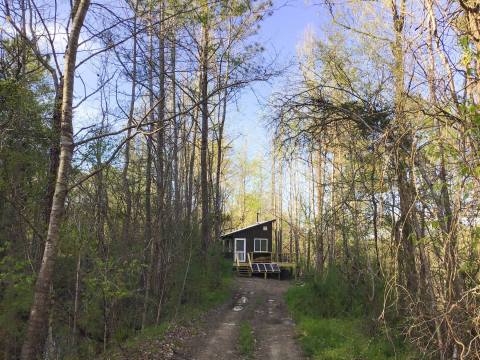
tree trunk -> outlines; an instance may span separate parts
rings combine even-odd
[[[217,156],[216,167],[215,190],[215,237],[219,238],[221,232],[222,212],[221,206],[222,202],[221,181],[222,172],[223,154],[223,136],[224,126],[226,118],[227,98],[227,90],[225,90],[223,101],[222,115],[219,124],[217,143]],[[225,84],[228,80],[228,75],[226,75]],[[226,74],[228,74],[228,64],[227,69]]]
[[[62,101],[61,134],[60,147],[60,158],[47,235],[41,267],[37,279],[34,292],[34,296],[27,328],[26,336],[23,344],[21,356],[21,360],[33,360],[41,356],[45,340],[49,314],[50,310],[49,293],[53,278],[54,266],[56,258],[56,252],[59,239],[61,221],[63,216],[67,191],[69,175],[73,153],[73,139],[72,110],[75,67],[79,37],[91,0],[78,0],[72,10],[73,21],[64,62],[64,79]]]
[[[472,97],[475,104],[480,104],[480,82],[479,78],[480,70],[480,62],[479,58],[480,52],[480,5],[478,1],[459,0],[459,2],[462,7],[465,14],[466,19],[466,26],[467,34],[469,38],[473,43],[475,47],[476,51],[476,58],[474,61],[475,72],[477,75],[476,79],[474,79],[472,86]],[[478,115],[479,110],[477,110]]]
[[[193,201],[193,191],[195,175],[194,171],[195,167],[196,152],[197,132],[197,126],[198,122],[197,117],[197,113],[196,111],[192,118],[193,136],[191,146],[191,152],[188,165],[188,172],[187,174],[188,178],[188,182],[186,190],[187,222],[190,226],[192,221]]]
[[[378,202],[375,195],[376,195],[375,177],[376,173],[376,161],[375,158],[372,164],[373,165],[371,173],[371,199],[373,211],[373,229],[374,241],[376,261],[377,271],[380,275],[381,271],[381,265],[379,252],[378,239],[379,241],[378,232]],[[375,146],[373,146],[372,154],[375,154]]]
[[[400,258],[407,284],[407,288],[414,299],[417,294],[418,286],[417,266],[416,266],[414,240],[415,241],[414,223],[416,215],[415,200],[415,190],[411,185],[411,178],[413,175],[413,171],[408,165],[409,160],[407,152],[413,145],[412,133],[408,122],[405,115],[405,89],[404,76],[405,70],[403,40],[403,36],[405,17],[405,0],[401,0],[399,7],[395,2],[392,2],[393,29],[395,33],[395,40],[393,45],[394,67],[393,72],[395,83],[394,105],[395,119],[399,128],[399,137],[398,142],[400,145],[396,152],[396,173],[400,203],[400,207],[401,215],[398,223],[400,232],[401,250],[402,250]]]
[[[125,146],[125,163],[122,175],[123,179],[123,184],[125,195],[125,203],[126,207],[125,218],[123,224],[122,235],[123,243],[126,244],[129,242],[131,221],[132,205],[131,192],[128,171],[129,171],[131,146],[131,133],[132,129],[130,128],[133,122],[133,118],[134,114],[136,97],[137,73],[137,22],[138,0],[135,0],[134,5],[134,12],[132,36],[133,36],[132,64],[131,83],[131,92],[129,112],[128,122],[127,139]]]
[[[76,272],[75,284],[74,307],[73,319],[72,332],[72,344],[74,348],[76,346],[77,334],[77,327],[78,315],[80,292],[80,281],[81,259],[81,247],[78,251],[77,259]]]
[[[208,19],[205,19],[203,27],[203,37],[201,49],[201,116],[202,120],[201,135],[201,170],[201,188],[202,218],[201,227],[202,249],[206,254],[210,241],[210,223],[209,202],[208,179],[208,141],[209,125],[208,94],[208,72],[209,50],[209,32]],[[209,10],[205,9],[205,13]]]
[[[181,212],[181,201],[180,197],[181,189],[179,174],[179,162],[178,149],[179,127],[180,123],[176,113],[177,100],[176,93],[176,35],[174,29],[171,36],[171,56],[172,76],[171,74],[172,82],[172,111],[174,131],[173,137],[173,170],[174,192],[174,218],[177,222],[182,219]]]
[[[335,258],[337,237],[338,219],[339,217],[337,213],[338,209],[337,208],[339,194],[341,190],[339,185],[340,169],[340,152],[338,139],[339,133],[338,131],[335,131],[335,136],[336,138],[333,144],[332,153],[332,157],[331,186],[331,196],[330,203],[331,219],[332,219],[329,239],[328,246],[328,266],[335,266]],[[348,243],[346,248],[345,246],[345,256],[349,257],[348,247]]]
[[[52,137],[49,152],[49,166],[47,180],[47,185],[45,197],[44,215],[46,227],[48,224],[50,217],[55,189],[56,179],[60,158],[60,139],[62,115],[62,95],[64,82],[61,76],[59,84],[55,84],[56,91],[52,119]]]
[[[142,330],[146,324],[146,318],[148,311],[152,273],[152,264],[154,260],[152,234],[152,214],[151,197],[152,175],[152,137],[149,133],[146,138],[147,146],[146,172],[145,197],[145,249],[149,249],[150,254],[145,256],[147,262],[147,266],[144,275],[145,288],[142,318]],[[153,82],[153,30],[150,29],[148,36],[148,67],[147,71],[149,99],[149,123],[150,133],[152,133],[154,128],[154,113],[153,109],[154,105]],[[149,24],[152,28],[151,20]]]
[[[279,172],[279,176],[278,199],[277,203],[279,215],[278,235],[279,243],[279,252],[281,257],[282,257],[283,251],[283,163],[281,160],[281,156],[279,156],[279,167],[278,165]],[[274,150],[277,151],[277,149]]]
[[[226,58],[227,64],[226,62],[225,74],[223,82],[225,89],[223,93],[223,98],[221,99],[222,107],[221,117],[220,117],[218,126],[217,147],[217,157],[215,187],[215,238],[219,238],[221,234],[222,220],[222,207],[221,209],[222,201],[221,182],[223,158],[223,136],[225,121],[226,121],[227,107],[228,86],[230,67],[230,53],[227,49]],[[229,25],[228,36],[228,41],[230,44],[231,29]],[[220,73],[219,76],[218,86],[222,87],[221,75]]]
[[[156,248],[156,266],[155,270],[156,290],[160,294],[163,287],[162,283],[163,279],[162,277],[164,257],[164,197],[165,193],[164,166],[165,128],[165,108],[166,104],[165,83],[165,38],[163,33],[164,29],[163,25],[165,14],[165,5],[163,1],[160,1],[159,6],[161,14],[161,19],[158,37],[159,43],[159,87],[158,116],[156,146],[156,175],[157,209]],[[160,296],[157,305],[156,325],[159,323],[162,304],[162,300]]]

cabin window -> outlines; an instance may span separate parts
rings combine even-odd
[[[268,250],[268,239],[261,239],[255,238],[254,241],[254,252],[267,252]]]

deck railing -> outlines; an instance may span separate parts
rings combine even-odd
[[[259,263],[257,262],[263,263],[267,262],[284,263],[291,263],[295,262],[294,254],[286,253],[279,254],[267,252],[263,253],[247,252],[247,261],[251,267],[253,263]]]
[[[279,254],[277,253],[273,253],[272,256],[272,260],[273,262],[282,263],[292,263],[294,262],[294,258],[293,254],[287,253],[283,253]]]

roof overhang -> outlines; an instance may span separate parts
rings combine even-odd
[[[230,236],[234,234],[251,228],[263,225],[277,221],[275,220],[277,219],[274,219],[266,221],[256,223],[243,228],[232,231],[221,235],[220,238],[222,238],[222,239]]]

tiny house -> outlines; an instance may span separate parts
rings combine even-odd
[[[235,262],[238,258],[238,262],[246,262],[248,253],[255,254],[256,257],[260,257],[271,256],[273,246],[272,242],[273,240],[272,231],[274,220],[270,220],[268,221],[261,222],[230,232],[222,235],[221,237],[224,242],[224,251],[227,258],[232,258]]]
[[[290,255],[282,252],[279,246],[274,243],[274,226],[276,219],[266,221],[259,222],[237,230],[226,233],[221,236],[223,243],[225,257],[232,260],[234,268],[240,276],[250,276],[257,273],[264,274],[266,279],[268,273],[274,273],[280,275],[283,269],[293,273],[296,265],[291,262]]]

